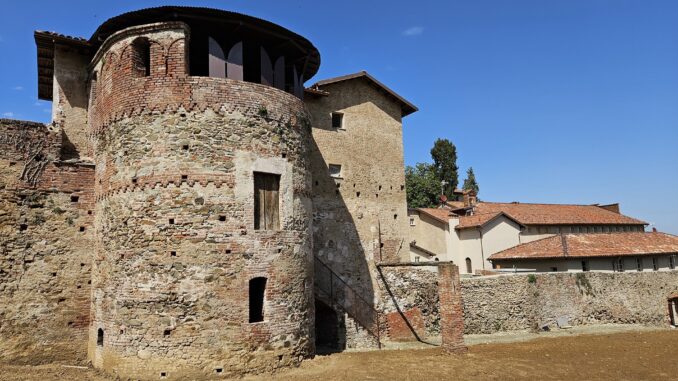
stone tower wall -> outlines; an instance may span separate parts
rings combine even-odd
[[[81,162],[65,162],[60,160],[63,132],[60,128],[37,123],[12,120],[0,120],[0,349],[3,353],[3,359],[17,363],[34,363],[33,352],[41,351],[42,358],[72,361],[85,359],[87,330],[89,324],[91,251],[94,233],[92,228],[94,200],[93,187],[94,171],[92,166]]]
[[[311,132],[304,104],[292,95],[264,85],[226,79],[186,76],[186,45],[189,41],[187,27],[179,22],[129,28],[110,37],[96,56],[93,67],[97,74],[90,102],[90,131],[96,155],[96,254],[93,270],[93,320],[90,330],[89,355],[95,366],[120,376],[147,379],[188,379],[236,375],[294,365],[313,353],[313,283],[310,226],[310,176],[307,151]],[[254,230],[254,172],[280,174],[280,231]],[[151,71],[149,77],[134,77],[128,52],[130,44],[140,35],[151,40]],[[257,277],[267,277],[263,323],[248,323],[248,280]],[[104,332],[102,344],[97,342],[99,328]]]

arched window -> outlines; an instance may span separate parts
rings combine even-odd
[[[209,76],[211,77],[226,78],[226,61],[225,56],[223,50],[220,45],[216,40],[211,37],[208,37],[208,50],[209,54],[208,63]]]
[[[103,346],[104,340],[104,332],[102,328],[99,328],[97,332],[97,346]]]
[[[139,37],[132,42],[132,71],[135,77],[140,77],[149,76],[151,71],[151,64],[150,43],[148,39],[144,37]]]
[[[470,274],[471,273],[473,272],[472,263],[471,259],[467,257],[465,260],[466,266],[466,272]]]
[[[235,44],[230,50],[228,54],[227,63],[227,78],[238,80],[243,80],[244,77],[243,72],[243,45],[242,41]]]
[[[264,320],[264,304],[265,290],[267,279],[264,277],[256,277],[249,281],[249,323],[260,322]]]

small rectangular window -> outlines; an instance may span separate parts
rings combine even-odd
[[[415,262],[419,263],[418,262],[420,261],[420,257],[419,256],[415,256]]]
[[[675,270],[675,255],[671,255],[670,257],[669,255],[669,268],[673,270],[674,268]]]
[[[331,114],[332,122],[332,128],[338,129],[342,129],[343,127],[343,113],[338,112],[334,112]]]
[[[637,270],[638,271],[640,272],[644,270],[643,269],[642,258],[638,258],[640,257],[636,258]]]
[[[341,165],[333,164],[329,164],[328,167],[330,176],[334,178],[341,178],[342,176],[342,171],[341,173],[342,168]]]
[[[624,272],[624,262],[623,258],[619,258],[613,262],[613,267],[614,271],[619,272]],[[616,267],[615,265],[616,263]]]
[[[409,225],[412,226],[416,226],[415,218],[409,218]]]
[[[657,257],[653,257],[652,260],[653,267],[653,271],[658,271],[658,259]]]
[[[582,271],[586,272],[590,271],[590,267],[589,262],[588,260],[582,260],[581,265],[582,263]]]
[[[556,272],[558,271],[557,267],[552,267],[550,268],[551,272]]]
[[[280,230],[279,203],[279,191],[280,175],[255,172],[254,177],[254,230]]]

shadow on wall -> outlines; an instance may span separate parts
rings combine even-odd
[[[321,154],[316,142],[312,140],[310,152],[310,164],[313,175],[313,229],[316,312],[316,345],[323,350],[340,351],[347,347],[357,347],[374,346],[379,335],[378,315],[375,308],[374,282],[368,259],[370,248],[378,245],[378,237],[360,235],[359,231],[370,233],[371,216],[361,210],[359,202],[343,197],[341,190],[343,179],[332,177],[328,171],[328,166]],[[351,211],[362,220],[355,222]],[[337,316],[329,313],[328,308],[337,312]],[[360,230],[357,224],[366,225]],[[332,343],[333,348],[328,348],[328,343]],[[344,312],[349,319],[344,320]]]

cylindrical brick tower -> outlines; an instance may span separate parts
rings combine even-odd
[[[162,7],[123,14],[104,23],[91,38],[99,47],[90,66],[91,84],[88,120],[96,164],[95,248],[92,281],[92,317],[88,354],[94,366],[125,379],[175,379],[218,378],[294,365],[314,352],[310,177],[307,151],[311,131],[303,101],[303,81],[316,73],[320,55],[308,40],[272,23],[239,14],[202,8]]]

